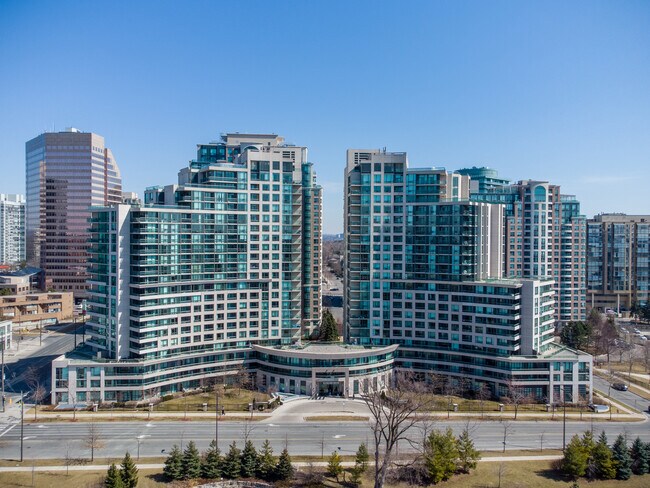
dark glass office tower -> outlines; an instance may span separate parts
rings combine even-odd
[[[44,133],[26,143],[26,212],[27,258],[29,262],[44,269],[46,273],[46,287],[62,291],[72,291],[77,299],[85,297],[87,273],[88,220],[91,206],[101,206],[121,203],[121,178],[119,169],[110,149],[106,148],[102,136],[92,133],[85,133],[73,128],[57,133]]]

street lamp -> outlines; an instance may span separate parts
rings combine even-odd
[[[216,382],[216,378],[215,381],[214,385],[215,393],[215,447],[218,448],[219,432],[218,426],[219,416],[219,387]]]

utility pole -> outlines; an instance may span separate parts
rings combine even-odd
[[[215,392],[215,398],[216,402],[215,409],[215,442],[217,449],[218,447],[218,433],[219,435],[218,426],[219,409],[218,402],[219,402],[218,387],[215,380],[215,386],[214,384]]]
[[[5,413],[5,367],[4,356],[6,340],[6,335],[2,340],[2,346],[1,359],[2,361],[1,376],[2,399],[1,398],[2,404],[2,412]]]
[[[20,462],[23,462],[24,442],[24,398],[22,390],[21,392],[21,429],[20,450]]]

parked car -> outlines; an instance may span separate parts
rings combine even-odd
[[[624,383],[614,383],[612,384],[612,388],[613,388],[620,391],[626,391],[628,390],[628,386]]]

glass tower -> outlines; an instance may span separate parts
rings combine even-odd
[[[25,245],[25,197],[22,195],[8,194],[0,194],[0,263],[5,264],[16,264],[24,260],[26,256]]]
[[[643,306],[648,303],[650,295],[650,215],[601,214],[588,221],[588,246],[587,269],[588,301],[590,306],[602,310],[610,308],[619,312],[628,312],[635,306]]]
[[[321,298],[321,189],[316,183],[312,165],[307,159],[307,148],[284,144],[284,138],[271,134],[225,134],[219,142],[198,145],[197,157],[178,173],[178,184],[147,188],[143,205],[125,204],[93,208],[90,223],[90,280],[86,350],[76,353],[83,362],[92,358],[110,362],[111,376],[123,376],[117,389],[117,378],[108,378],[102,389],[80,389],[79,393],[103,401],[138,400],[207,384],[251,364],[252,345],[292,345],[315,334],[320,324]],[[58,390],[55,401],[61,401],[67,392]]]
[[[509,185],[507,180],[498,180],[494,170],[489,170],[489,180],[482,171],[488,168],[459,169],[462,174],[468,174],[477,179],[477,184],[471,183],[471,200],[504,205],[505,217],[504,240],[504,276],[511,278],[530,278],[553,279],[555,283],[556,305],[555,319],[557,324],[586,319],[586,218],[580,214],[580,204],[574,196],[561,194],[560,187],[543,181],[524,180]]]
[[[518,384],[530,395],[550,401],[558,396],[562,381],[574,399],[590,390],[590,356],[555,345],[553,341],[555,302],[554,282],[546,277],[546,269],[534,278],[504,279],[506,205],[470,200],[470,177],[439,169],[409,168],[406,153],[390,153],[378,150],[348,150],[345,177],[345,241],[344,318],[346,338],[349,342],[367,345],[398,344],[396,367],[426,374],[442,375],[453,383],[475,389],[484,384],[497,396],[502,396],[511,382]],[[563,378],[551,372],[560,358],[566,358]],[[547,225],[540,215],[530,213],[531,224]],[[534,196],[546,207],[546,193],[536,189]],[[548,237],[529,229],[538,244]],[[540,204],[530,210],[542,210]]]
[[[26,143],[26,212],[27,258],[28,262],[45,270],[47,288],[73,292],[76,298],[86,297],[88,273],[87,274],[88,222],[91,206],[116,204],[122,201],[120,171],[110,149],[106,148],[103,137],[93,133],[85,133],[75,129],[69,129],[63,132],[42,134]]]

